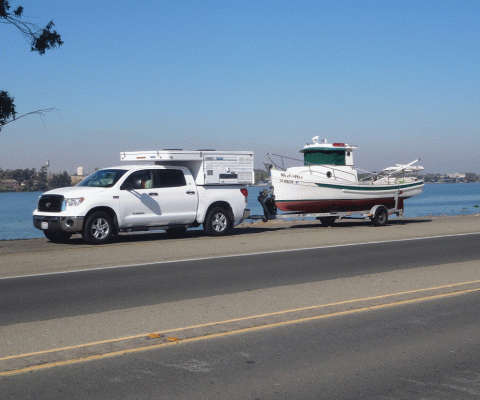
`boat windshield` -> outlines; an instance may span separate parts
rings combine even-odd
[[[100,187],[107,188],[112,186],[128,171],[123,169],[102,169],[104,170],[99,170],[89,176],[78,184],[77,186]]]
[[[309,165],[346,165],[346,160],[345,149],[339,149],[341,150],[333,149],[319,149],[311,150],[313,149],[309,149],[302,151],[304,154],[304,165],[308,166]]]

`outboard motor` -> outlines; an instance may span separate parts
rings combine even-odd
[[[276,219],[277,211],[275,204],[275,198],[271,190],[265,189],[259,193],[258,200],[262,206],[264,213],[264,217],[262,217],[262,221],[265,222],[272,219]]]

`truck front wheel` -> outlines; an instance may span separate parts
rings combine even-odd
[[[206,217],[204,224],[204,229],[207,234],[211,236],[221,236],[225,235],[229,233],[233,227],[233,223],[231,218],[229,214],[225,208],[221,207],[213,207],[209,212]]]
[[[108,213],[102,211],[98,211],[90,215],[86,220],[83,232],[83,239],[87,242],[91,244],[103,244],[109,242],[112,236],[113,232],[113,223],[112,219]]]

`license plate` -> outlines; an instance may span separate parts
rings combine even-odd
[[[48,222],[41,222],[41,229],[45,229],[44,230],[48,229]]]

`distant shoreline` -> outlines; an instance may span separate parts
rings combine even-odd
[[[426,184],[476,184],[480,183],[480,181],[475,181],[477,182],[423,182]],[[8,191],[2,190],[4,191],[0,191],[0,194],[7,193],[33,193],[37,192],[39,193],[43,193],[46,191],[33,190],[35,191],[20,191],[12,190]],[[269,187],[272,185],[268,184],[262,184],[260,185],[248,185],[246,186],[253,187]],[[74,187],[73,185],[71,186],[67,186],[70,187]],[[51,190],[53,189],[49,189],[47,190]]]

